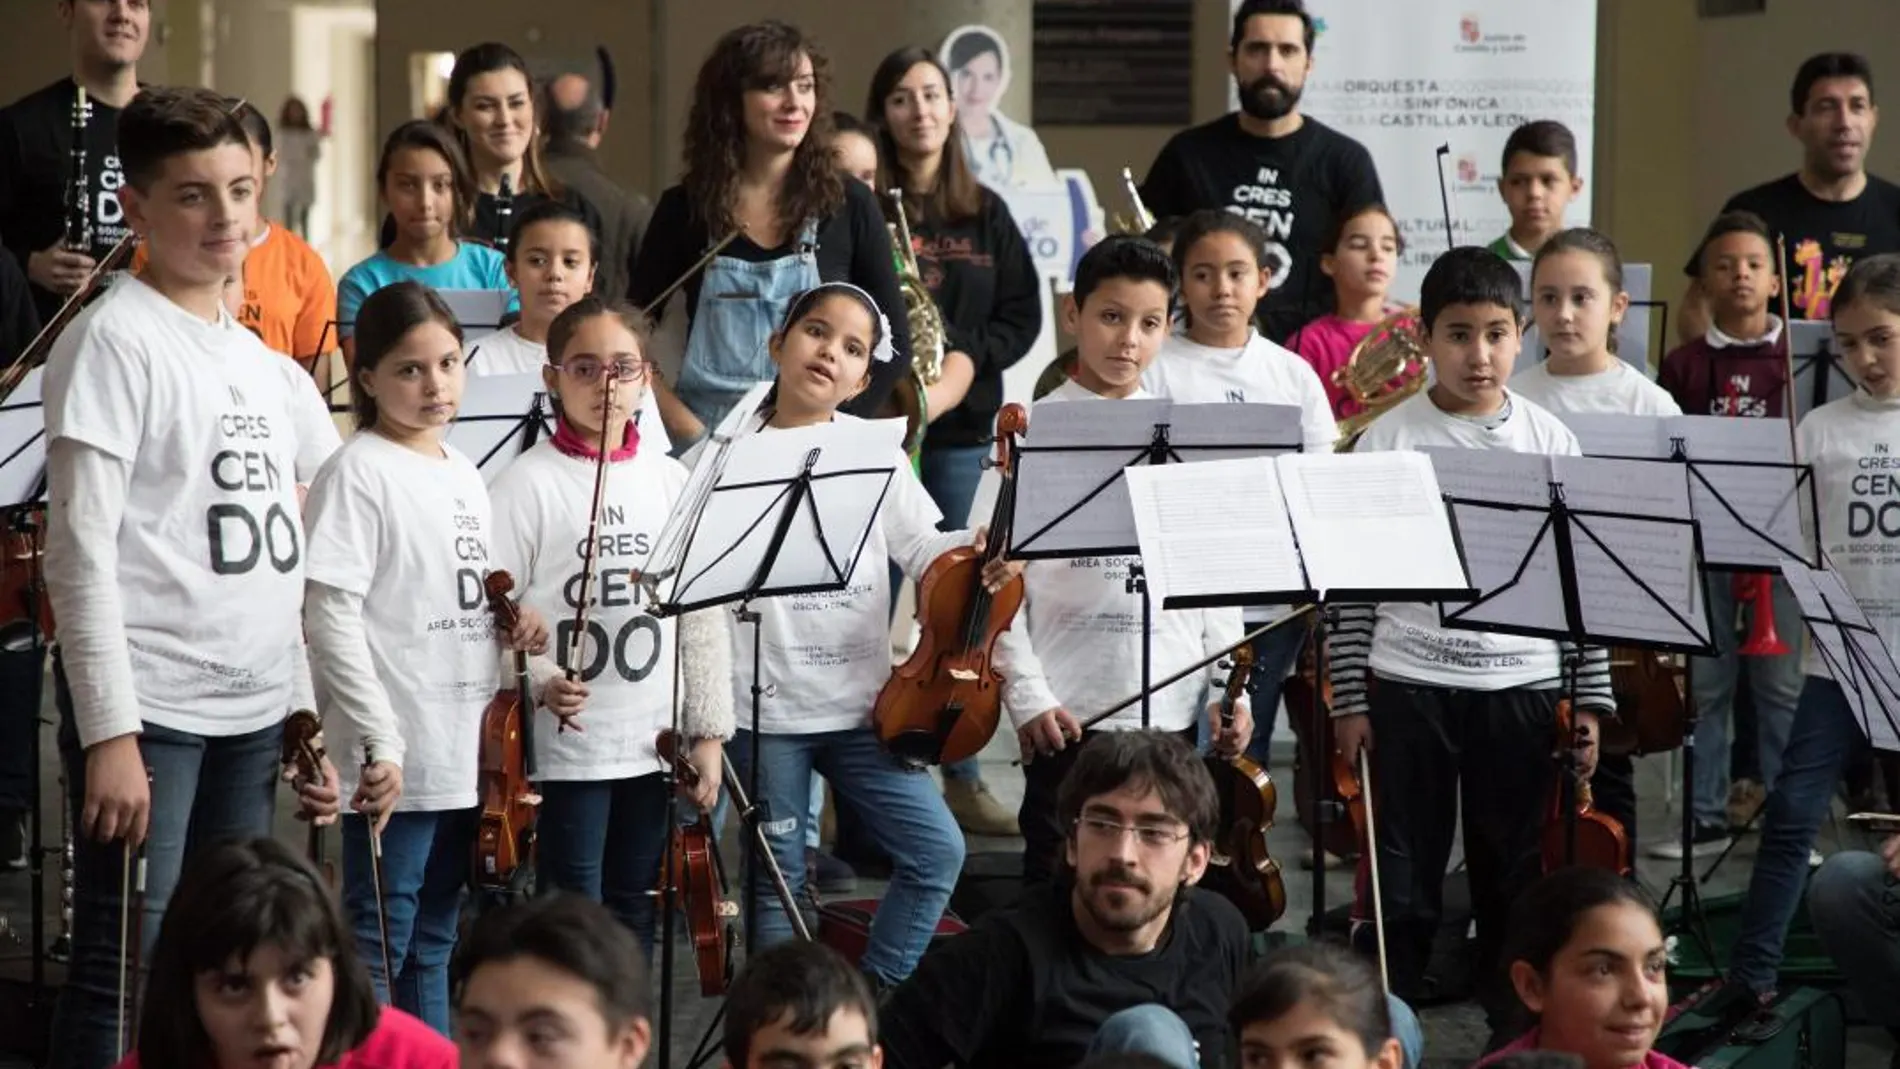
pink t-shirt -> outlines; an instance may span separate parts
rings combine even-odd
[[[1359,412],[1363,407],[1354,400],[1344,386],[1335,381],[1335,373],[1346,366],[1354,349],[1371,331],[1376,324],[1344,320],[1335,314],[1328,314],[1310,322],[1295,334],[1289,346],[1313,367],[1325,389],[1336,419],[1341,419]]]
[[[1534,1029],[1477,1062],[1473,1069],[1481,1069],[1510,1054],[1543,1049],[1539,1045],[1539,1030]],[[1689,1069],[1691,1068],[1651,1048],[1640,1064],[1640,1069]]]
[[[392,1007],[380,1008],[377,1024],[361,1045],[347,1052],[328,1069],[456,1069],[459,1058],[455,1044],[434,1031],[418,1019]],[[113,1069],[139,1069],[140,1059],[135,1049]]]

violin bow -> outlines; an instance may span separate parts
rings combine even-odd
[[[387,911],[382,876],[382,842],[381,833],[377,825],[378,813],[366,814],[369,846],[371,857],[371,878],[379,931],[380,948],[385,972],[385,989],[393,1005],[395,976],[392,966],[389,944]],[[363,769],[366,774],[376,760],[366,746]]]
[[[1366,852],[1368,860],[1379,968],[1382,987],[1389,993],[1386,941],[1380,881],[1373,794],[1371,783],[1369,753],[1363,746],[1359,751],[1357,760],[1362,796],[1366,813]]]
[[[598,559],[598,537],[601,513],[604,505],[605,480],[609,461],[611,419],[607,416],[619,378],[612,363],[605,365],[602,372],[606,379],[607,402],[603,407],[593,489],[583,554],[583,581],[565,657],[565,676],[571,682],[579,677],[582,652],[587,636],[587,616],[594,599],[593,585],[596,578]],[[558,731],[566,732],[570,718],[558,715]]]

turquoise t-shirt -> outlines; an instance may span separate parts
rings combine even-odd
[[[351,337],[358,309],[368,296],[383,287],[399,281],[414,280],[438,290],[511,290],[502,255],[493,248],[470,242],[459,242],[456,256],[440,264],[422,267],[395,261],[381,250],[349,269],[338,284],[338,316],[341,337]],[[518,295],[511,295],[508,308],[512,312],[519,309]]]

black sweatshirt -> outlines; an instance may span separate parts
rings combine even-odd
[[[957,223],[938,222],[926,217],[915,221],[911,229],[922,280],[944,316],[946,328],[946,351],[961,351],[973,360],[976,376],[962,403],[930,425],[923,448],[985,444],[991,439],[994,418],[1003,400],[1003,372],[1023,357],[1036,340],[1042,327],[1039,275],[1022,236],[1004,200],[985,187],[977,216]]]
[[[821,282],[849,282],[868,292],[891,321],[895,354],[891,362],[873,367],[871,387],[841,407],[845,412],[865,418],[876,417],[896,382],[909,371],[910,343],[902,296],[898,286],[889,234],[873,194],[857,181],[845,181],[846,201],[843,210],[818,222],[816,261]],[[676,185],[664,191],[653,212],[634,263],[627,296],[636,307],[644,307],[691,268],[713,242],[704,223],[693,215],[683,187]],[[743,235],[725,247],[722,256],[759,264],[795,254],[798,236],[794,231],[781,246],[765,250]],[[684,307],[689,323],[697,311],[703,268],[684,283]],[[656,318],[666,314],[662,308],[653,310]]]
[[[0,367],[9,367],[25,350],[40,330],[41,324],[27,280],[21,267],[8,255],[0,254]]]
[[[1211,892],[1189,887],[1174,905],[1171,925],[1154,951],[1133,957],[1111,957],[1088,944],[1077,928],[1066,882],[1034,888],[1015,906],[983,917],[972,929],[927,952],[912,976],[895,989],[878,1016],[887,1069],[940,1069],[947,1065],[985,1069],[1069,1069],[1079,1063],[1100,1025],[1110,1014],[1144,1003],[1158,1003],[1181,1016],[1198,1042],[1201,1066],[1215,1069],[1228,1063],[1230,1035],[1225,1018],[1246,960],[1249,938],[1243,918],[1230,902]]]
[[[25,273],[28,256],[55,244],[65,232],[72,163],[72,114],[77,85],[69,76],[22,98],[0,111],[0,239]],[[93,234],[90,256],[101,261],[129,231],[117,192],[124,182],[117,150],[118,110],[93,99],[85,134],[86,164]],[[62,297],[33,285],[32,292],[40,320],[49,320],[64,302]]]

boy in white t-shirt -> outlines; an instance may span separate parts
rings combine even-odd
[[[337,445],[337,435],[311,380],[234,321],[222,304],[224,281],[239,271],[258,212],[250,144],[221,98],[202,89],[147,89],[122,112],[117,133],[127,183],[120,193],[129,224],[149,251],[148,263],[75,319],[48,356],[44,386],[49,492],[46,578],[61,637],[55,677],[62,757],[79,816],[74,835],[73,958],[54,1021],[60,1065],[110,1065],[123,1050],[117,1032],[123,873],[132,850],[142,845],[147,859],[142,939],[149,950],[190,845],[271,832],[283,721],[291,710],[314,707],[299,628],[305,547],[297,492]],[[303,793],[305,813],[327,820],[337,811],[334,769]]]
[[[1510,904],[1539,874],[1540,834],[1556,767],[1551,757],[1563,658],[1558,641],[1444,629],[1436,604],[1344,605],[1328,645],[1338,752],[1356,766],[1360,749],[1368,748],[1378,804],[1376,836],[1392,993],[1409,1001],[1420,994],[1441,912],[1444,874],[1462,810],[1479,963],[1486,963],[1477,990],[1495,1031],[1513,1011],[1515,999],[1498,963]],[[1581,451],[1573,434],[1549,412],[1505,389],[1520,343],[1520,282],[1514,269],[1488,250],[1465,246],[1438,258],[1421,287],[1421,319],[1434,382],[1372,422],[1355,451],[1406,450],[1436,446],[1574,455]],[[1580,776],[1594,769],[1599,715],[1614,713],[1606,654],[1588,649],[1577,680]]]
[[[598,266],[599,236],[577,212],[556,201],[541,201],[521,214],[510,235],[505,266],[509,280],[520,296],[521,316],[515,323],[470,342],[468,372],[477,376],[530,374],[539,377],[547,363],[548,329],[556,317],[575,301],[591,292]],[[651,391],[645,391],[635,422],[645,446],[664,454],[671,453],[671,441],[661,421]]]
[[[1019,816],[1025,846],[1024,877],[1034,883],[1054,879],[1074,830],[1061,825],[1056,794],[1080,750],[1081,721],[1140,690],[1143,642],[1151,649],[1151,677],[1160,680],[1243,638],[1239,608],[1153,610],[1151,633],[1143,634],[1142,598],[1125,585],[1133,557],[1033,560],[1024,567],[1024,600],[1005,642],[997,645],[997,667],[1006,679],[1005,703],[1025,758],[1025,789]],[[1076,377],[1059,385],[1042,402],[1096,403],[1149,396],[1141,381],[1168,331],[1176,271],[1167,254],[1145,238],[1111,237],[1091,248],[1078,265],[1073,293],[1063,301],[1065,328],[1077,338]],[[1216,684],[1216,668],[1212,666],[1153,694],[1149,703],[1149,726],[1197,740],[1205,689]],[[1253,733],[1249,703],[1236,702],[1234,724],[1221,728],[1214,706],[1206,708],[1213,748],[1223,754],[1238,753]],[[1133,707],[1093,727],[1095,731],[1137,730],[1143,726],[1141,708]]]
[[[1298,355],[1262,337],[1253,326],[1254,308],[1266,294],[1270,276],[1265,233],[1254,223],[1224,210],[1200,210],[1185,218],[1171,248],[1186,314],[1183,329],[1163,340],[1159,353],[1141,377],[1142,389],[1186,403],[1269,403],[1300,408],[1303,451],[1312,453],[1332,452],[1338,435],[1328,396],[1312,365]],[[1283,684],[1305,643],[1306,627],[1288,624],[1253,641],[1253,664],[1248,690],[1256,716],[1247,754],[1262,763],[1266,762]],[[1284,614],[1270,609],[1248,609],[1242,616],[1251,628]]]
[[[1809,412],[1799,425],[1799,460],[1813,466],[1819,512],[1814,526],[1825,566],[1838,573],[1890,650],[1900,656],[1900,538],[1895,538],[1894,498],[1883,492],[1891,477],[1880,473],[1900,452],[1900,256],[1889,254],[1858,260],[1834,293],[1832,310],[1835,344],[1860,390]],[[1809,642],[1805,681],[1782,757],[1780,773],[1767,800],[1760,840],[1728,979],[1772,1004],[1787,929],[1807,885],[1809,855],[1850,758],[1865,752],[1868,742],[1829,666]],[[1810,898],[1841,904],[1835,919],[1870,924],[1863,937],[1871,947],[1891,947],[1892,925],[1877,918],[1891,911],[1891,883],[1881,862],[1834,858],[1814,878]],[[1891,991],[1892,978],[1853,975],[1892,956],[1883,950],[1840,959],[1852,985],[1862,991]],[[1880,999],[1877,1021],[1894,1025],[1892,1000]]]

